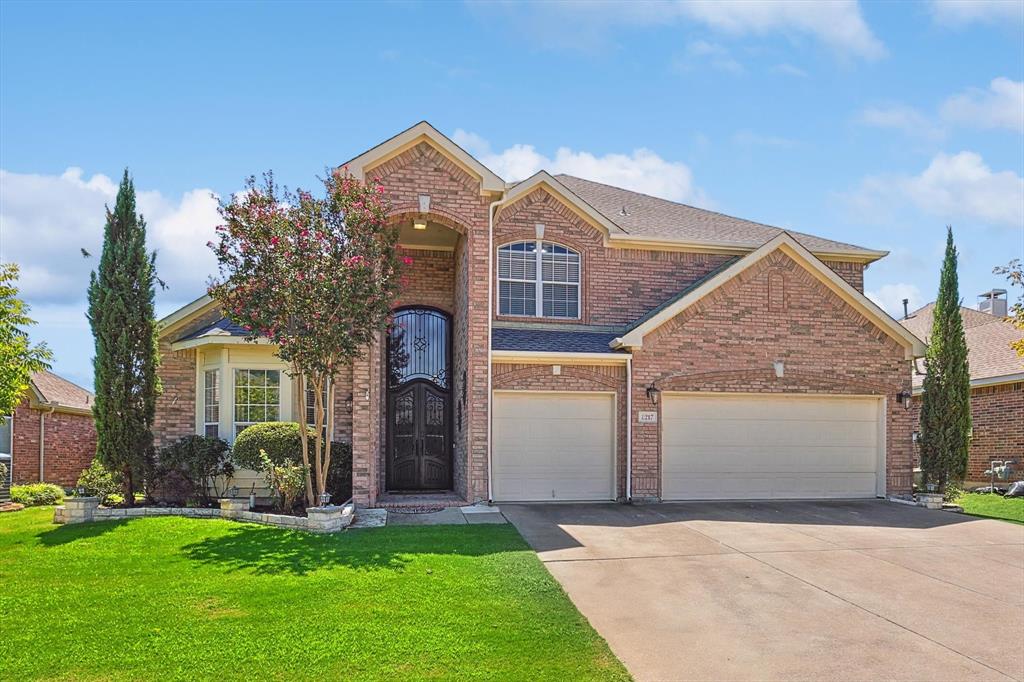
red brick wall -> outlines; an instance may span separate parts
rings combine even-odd
[[[395,307],[414,305],[422,305],[438,308],[450,314],[453,312],[455,303],[454,288],[455,269],[454,251],[435,251],[416,249],[406,251],[405,255],[412,259],[412,263],[403,267],[402,292]]]
[[[993,460],[1016,459],[1014,480],[1024,480],[1024,382],[974,388],[971,393],[971,405],[973,433],[970,445],[966,485],[988,485],[990,478],[983,473],[988,470]],[[921,399],[919,395],[914,398],[909,418],[915,430],[919,428]],[[919,449],[914,448],[914,465],[919,467],[920,459]]]
[[[777,252],[760,261],[646,337],[643,347],[634,353],[633,410],[633,434],[634,496],[660,497],[660,425],[637,423],[636,411],[652,409],[645,390],[654,381],[661,390],[695,391],[821,393],[879,395],[889,398],[887,421],[887,493],[909,493],[911,486],[911,420],[907,411],[895,404],[894,395],[910,386],[910,368],[903,349],[787,256]],[[780,282],[784,286],[780,310],[769,310],[769,281]],[[781,359],[785,364],[784,378],[775,378],[772,361]]]
[[[196,351],[191,349],[179,351],[171,351],[172,342],[214,322],[221,317],[221,312],[215,308],[162,338],[158,348],[161,364],[157,371],[161,381],[162,393],[157,399],[153,430],[156,448],[160,448],[182,437],[196,433],[196,418],[195,414],[197,397],[196,376]]]
[[[561,374],[553,374],[552,365],[496,363],[494,367],[493,386],[495,390],[590,391],[616,391],[616,486],[618,498],[625,497],[626,447],[626,412],[625,365],[561,365]]]
[[[457,251],[458,263],[447,282],[454,284],[457,269],[459,281],[467,284],[448,296],[455,314],[455,334],[466,342],[464,355],[457,343],[454,347],[457,383],[462,380],[459,365],[463,357],[467,378],[467,399],[463,414],[465,433],[456,435],[456,491],[470,501],[487,498],[487,402],[487,252],[488,206],[493,197],[481,194],[478,181],[427,143],[423,142],[363,173],[369,179],[380,179],[392,204],[392,219],[399,223],[420,216],[418,196],[425,194],[431,197],[428,219],[457,231],[462,236]],[[384,393],[381,389],[382,355],[378,344],[369,356],[357,362],[354,371],[355,400],[353,421],[354,493],[358,502],[372,503],[380,492],[383,478],[383,437]],[[410,304],[424,301],[413,301],[407,293],[402,302]],[[465,306],[456,301],[464,294]],[[411,283],[415,286],[415,263]],[[409,253],[416,260],[417,252]]]
[[[32,409],[24,401],[15,411],[14,419],[13,460],[13,483],[39,482],[39,454],[40,418],[44,419],[44,481],[66,487],[74,487],[82,470],[87,468],[95,455],[96,445],[96,434],[92,416],[47,411]]]
[[[581,253],[581,320],[544,320],[589,324],[626,325],[677,294],[691,284],[728,260],[731,256],[670,251],[612,248],[604,246],[602,233],[545,190],[539,188],[522,199],[501,211],[495,225],[495,249],[510,242],[535,239],[537,223],[545,225],[544,239],[567,246]],[[855,263],[827,261],[827,265],[858,290],[863,292],[863,265]],[[494,310],[496,316],[499,304],[495,295]],[[501,319],[537,319],[500,316]],[[495,272],[495,289],[497,293],[497,277]]]

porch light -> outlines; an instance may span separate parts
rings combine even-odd
[[[896,396],[897,402],[902,405],[905,409],[909,410],[911,405],[911,400],[912,394],[908,391],[903,390],[899,392]]]
[[[346,396],[345,401],[345,406],[348,410],[352,407],[353,401],[353,395],[351,392]]]
[[[425,219],[415,219],[412,227],[416,230],[427,230],[427,223]]]
[[[646,392],[647,397],[653,405],[657,405],[660,393],[660,389],[656,387],[653,381],[650,386],[647,387]]]

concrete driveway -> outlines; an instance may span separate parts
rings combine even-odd
[[[686,503],[643,506],[609,505],[502,505],[502,510],[536,551],[579,608],[638,680],[822,680],[915,680],[1024,679],[1024,526],[876,501],[829,502]]]

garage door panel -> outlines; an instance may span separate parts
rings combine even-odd
[[[667,499],[727,499],[853,497],[870,497],[876,495],[879,437],[878,400],[849,398],[797,398],[778,396],[665,396],[663,407],[662,457],[663,497]]]
[[[605,500],[613,499],[614,446],[614,396],[610,394],[495,392],[493,431],[493,475],[495,500],[502,501]]]

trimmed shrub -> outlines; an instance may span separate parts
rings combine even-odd
[[[247,426],[236,438],[233,447],[233,460],[239,466],[258,471],[264,470],[260,452],[264,451],[272,463],[278,465],[289,463],[301,463],[301,436],[299,424],[292,422],[264,422]],[[309,439],[315,438],[315,430],[309,429]]]
[[[61,503],[64,498],[64,492],[62,488],[53,484],[41,483],[22,485],[15,485],[10,488],[11,501],[28,506],[54,505]]]
[[[234,473],[234,466],[230,458],[229,445],[223,439],[195,435],[184,437],[160,450],[154,471],[156,481],[154,497],[159,501],[175,504],[194,502],[207,504],[211,501],[210,490],[213,487],[214,497],[221,496],[223,491],[216,488],[218,478],[223,476],[225,489]]]
[[[121,484],[120,475],[106,469],[98,459],[94,459],[88,468],[82,472],[77,482],[77,487],[84,489],[87,496],[94,496],[100,498],[100,503],[109,506],[120,503],[123,499],[121,492]]]

